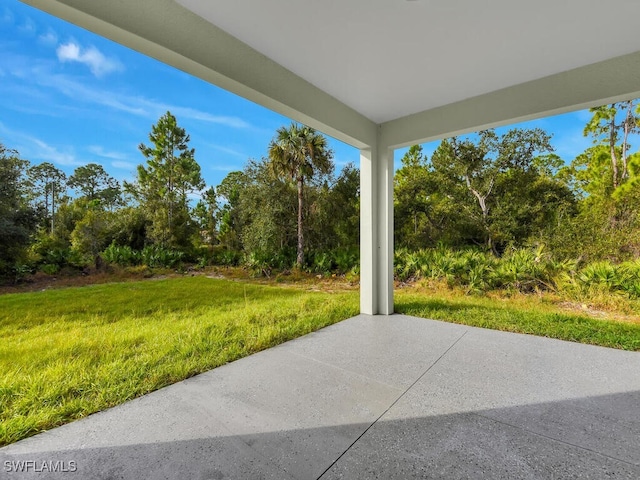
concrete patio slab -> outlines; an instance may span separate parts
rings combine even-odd
[[[121,405],[0,449],[0,479],[44,478],[121,479],[216,479],[239,478],[325,479],[348,478],[640,478],[640,354],[530,336],[504,333],[398,315],[386,316],[361,315],[306,336],[224,366]],[[74,472],[48,472],[52,467],[69,470],[72,465]]]

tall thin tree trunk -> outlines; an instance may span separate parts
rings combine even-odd
[[[624,134],[623,132],[622,155],[622,180],[624,180],[628,177],[627,156],[627,152],[628,146],[627,142],[630,131],[633,126],[633,116],[632,112],[633,102],[631,101],[626,102],[627,106],[627,112],[623,124]]]
[[[482,213],[483,224],[487,237],[487,246],[490,251],[496,256],[498,256],[498,252],[494,243],[489,225],[488,214],[488,208],[486,204],[486,197],[478,196],[479,205],[480,205]]]
[[[168,230],[166,236],[166,245],[163,246],[173,247],[172,236],[173,238],[173,216],[174,200],[173,196],[174,190],[173,178],[175,166],[175,159],[173,154],[175,148],[172,141],[167,148],[166,156],[167,154],[167,162],[169,165],[168,192],[167,199],[168,197]]]
[[[618,174],[618,161],[617,156],[615,150],[616,145],[615,144],[616,135],[615,124],[615,115],[611,118],[610,129],[610,133],[609,138],[611,159],[612,163],[612,167],[613,185],[614,189],[618,187],[618,183],[619,179]]]
[[[487,247],[496,256],[499,256],[493,240],[489,226],[489,222],[488,217],[489,209],[486,202],[493,188],[495,177],[491,180],[487,194],[483,195],[472,187],[470,178],[467,174],[465,178],[467,186],[470,191],[476,198],[481,209],[482,215],[482,221],[483,227],[487,235]]]
[[[51,210],[51,235],[53,235],[54,231],[54,225],[55,219],[54,221],[55,211],[55,185],[56,184],[52,183],[52,189]]]
[[[45,203],[45,217],[46,219],[46,215],[49,214],[49,194],[45,185],[44,195]]]
[[[303,177],[299,176],[297,180],[298,196],[298,231],[297,254],[297,258],[296,262],[298,267],[302,267],[304,260],[304,249],[303,226]]]

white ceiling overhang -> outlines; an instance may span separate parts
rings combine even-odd
[[[640,96],[640,36],[636,26],[640,13],[639,0],[414,0],[135,0],[23,0],[28,3],[137,50],[361,148],[379,141],[386,146],[399,146],[613,101]]]

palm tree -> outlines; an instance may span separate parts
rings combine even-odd
[[[304,187],[305,181],[312,178],[316,174],[329,174],[333,168],[332,158],[334,153],[328,148],[327,139],[310,127],[302,126],[292,123],[289,128],[282,127],[277,130],[276,135],[269,145],[269,156],[274,173],[289,178],[297,184],[298,202],[297,241],[297,256],[296,263],[299,268],[303,265],[304,259],[303,210],[304,204]]]

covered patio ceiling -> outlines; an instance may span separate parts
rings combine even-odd
[[[640,4],[637,0],[490,0],[226,0],[22,0],[34,6],[139,51],[324,132],[361,149],[361,308],[364,313],[389,313],[393,312],[393,148],[640,96],[640,36],[637,32]]]

